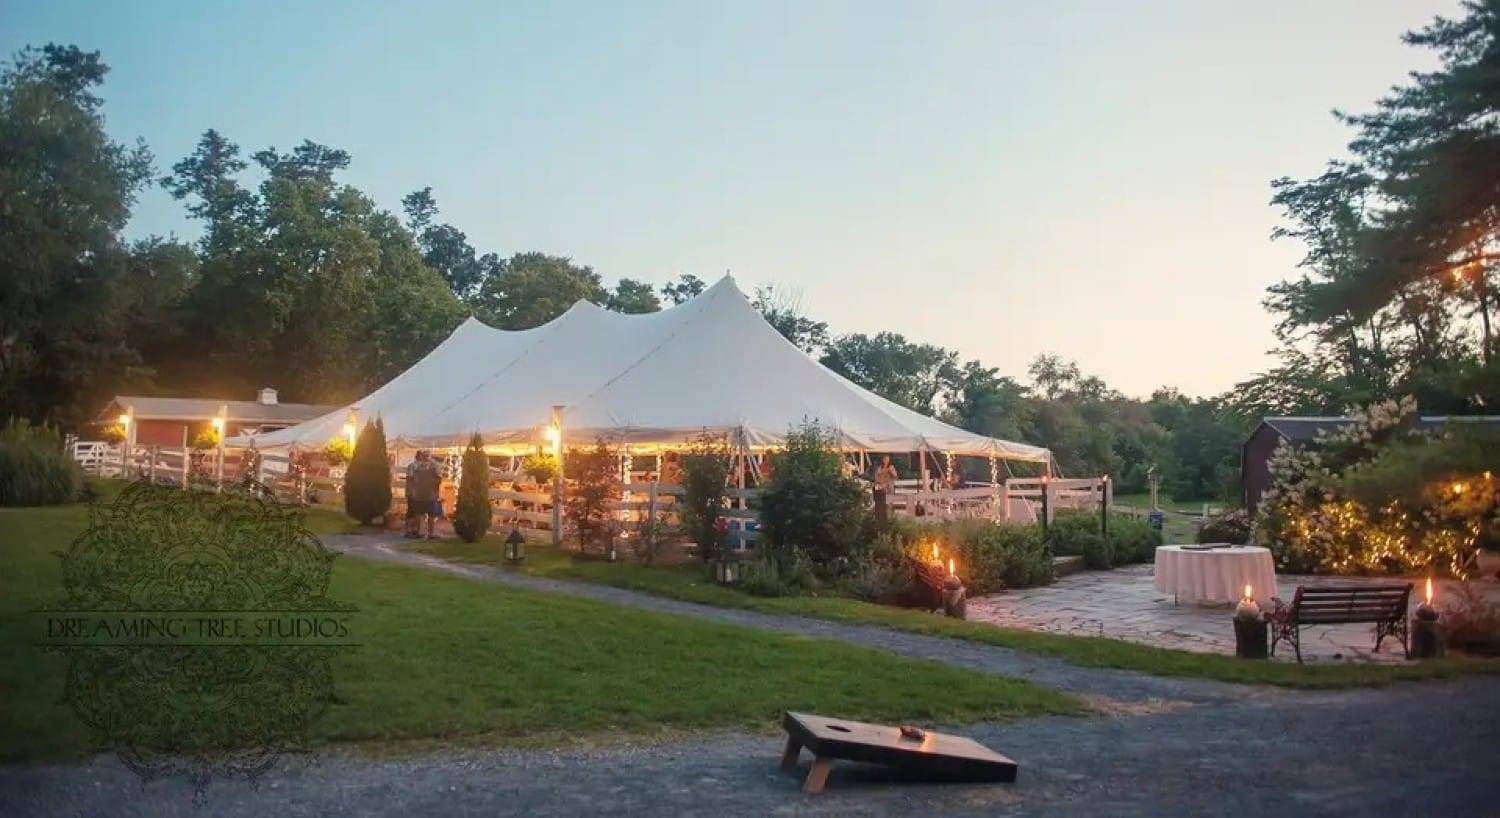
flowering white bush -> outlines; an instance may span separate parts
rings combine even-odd
[[[1396,443],[1408,444],[1433,438],[1416,429],[1416,401],[1408,396],[1398,401],[1385,401],[1351,413],[1353,422],[1319,435],[1314,446],[1299,447],[1283,442],[1270,459],[1271,484],[1258,510],[1255,535],[1257,542],[1272,549],[1280,569],[1296,573],[1405,574],[1436,571],[1463,577],[1487,519],[1484,503],[1472,503],[1473,497],[1494,497],[1497,483],[1489,473],[1454,482],[1452,491],[1439,486],[1372,501],[1351,497],[1344,487],[1346,475],[1376,461]]]

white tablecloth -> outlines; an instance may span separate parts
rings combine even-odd
[[[1269,599],[1276,594],[1276,577],[1271,553],[1265,547],[1251,546],[1197,551],[1184,549],[1179,545],[1169,545],[1156,548],[1154,586],[1160,592],[1174,595],[1179,601],[1200,602],[1230,602],[1240,599],[1247,584],[1252,586],[1254,597],[1269,610]]]

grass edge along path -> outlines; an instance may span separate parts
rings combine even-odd
[[[850,624],[870,625],[926,635],[955,638],[1049,656],[1081,666],[1131,670],[1159,676],[1193,677],[1220,681],[1308,689],[1326,689],[1378,686],[1396,682],[1451,678],[1469,674],[1500,674],[1500,659],[1452,658],[1392,665],[1357,663],[1302,665],[1279,661],[1248,661],[1231,656],[1154,647],[1111,638],[1064,635],[962,621],[920,611],[875,604],[838,596],[802,597],[759,597],[711,582],[697,566],[650,567],[631,562],[580,561],[549,547],[528,545],[526,562],[519,567],[504,565],[502,537],[493,535],[473,545],[457,540],[424,541],[404,547],[447,560],[505,567],[528,575],[601,584],[684,601],[769,614],[803,616]]]
[[[932,724],[953,724],[1088,711],[1078,699],[1040,685],[838,642],[634,609],[592,600],[481,583],[434,569],[341,557],[335,561],[330,597],[358,606],[350,627],[361,647],[334,660],[335,702],[313,728],[313,744],[376,752],[408,746],[521,746],[725,730],[772,730],[785,708],[846,713],[851,717]],[[3,762],[80,759],[100,750],[64,699],[68,659],[36,645],[42,626],[35,612],[65,596],[57,556],[87,525],[87,505],[0,510],[0,750]]]

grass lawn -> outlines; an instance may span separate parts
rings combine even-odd
[[[315,727],[319,743],[358,742],[368,751],[427,744],[561,743],[569,740],[728,728],[770,729],[784,709],[802,709],[898,722],[957,723],[1044,713],[1081,713],[1080,702],[1044,687],[828,641],[784,635],[617,607],[594,601],[508,589],[423,569],[341,557],[336,564],[331,596],[358,606],[353,636],[364,646],[337,661],[335,679],[338,702]],[[75,758],[90,753],[90,737],[62,699],[66,659],[36,648],[43,626],[33,611],[63,598],[56,556],[86,525],[85,505],[36,509],[0,509],[0,714],[0,761]]]
[[[1073,636],[1007,628],[946,618],[921,611],[897,608],[837,597],[758,597],[710,582],[698,566],[648,567],[633,563],[579,562],[553,548],[530,546],[526,564],[520,568],[524,573],[612,585],[699,603],[771,613],[799,615],[963,639],[1049,655],[1080,665],[1135,670],[1158,675],[1199,677],[1234,682],[1261,683],[1300,688],[1331,688],[1379,685],[1402,680],[1445,678],[1467,673],[1500,673],[1500,661],[1457,658],[1392,666],[1359,664],[1319,665],[1245,661],[1230,656],[1164,649],[1107,638]],[[451,539],[411,547],[449,560],[502,565],[502,539],[495,536],[474,545]]]

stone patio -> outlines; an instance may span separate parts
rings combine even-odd
[[[1108,571],[1087,571],[1066,576],[1049,586],[1014,590],[968,600],[968,620],[1004,626],[1075,635],[1103,636],[1162,647],[1204,652],[1233,654],[1235,648],[1230,605],[1175,604],[1171,596],[1153,589],[1153,565],[1141,564]],[[1302,631],[1303,659],[1307,662],[1356,661],[1392,662],[1405,660],[1399,640],[1386,639],[1379,653],[1374,652],[1373,625],[1313,626]],[[1386,578],[1355,578],[1284,575],[1278,577],[1279,597],[1289,602],[1298,585],[1342,583],[1379,585],[1406,580]],[[1440,580],[1435,591],[1439,607],[1456,583]],[[1486,595],[1500,603],[1500,583],[1484,583]],[[1290,646],[1277,646],[1277,660],[1295,661]],[[1422,591],[1419,582],[1412,603],[1414,607]],[[1271,604],[1267,595],[1259,601],[1268,609]]]

